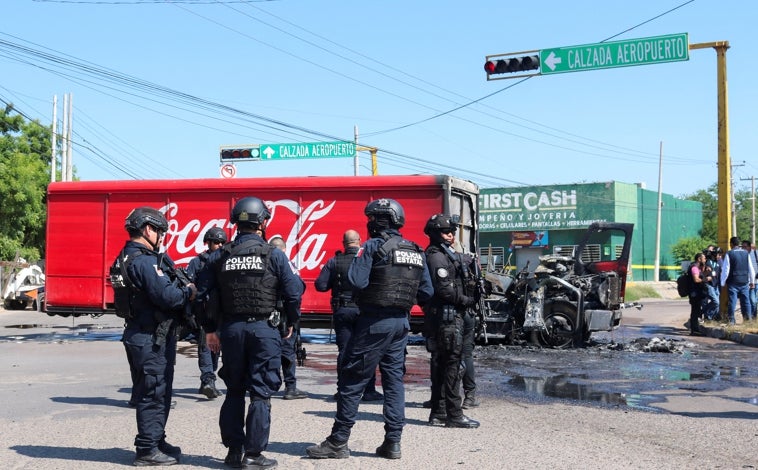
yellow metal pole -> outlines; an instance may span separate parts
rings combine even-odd
[[[377,148],[372,148],[370,154],[371,152],[372,168],[372,176],[376,176],[378,175],[377,154]]]
[[[714,48],[717,54],[717,104],[718,112],[717,116],[718,134],[718,178],[717,187],[718,205],[717,224],[718,246],[726,250],[730,249],[729,240],[731,238],[732,218],[731,164],[729,151],[728,128],[728,103],[726,61],[726,52],[729,47],[728,41],[718,41],[718,42],[691,44],[688,49]],[[720,315],[722,319],[726,319],[728,302],[722,301],[720,305]],[[727,288],[722,286],[721,299],[727,299]]]
[[[726,61],[726,52],[729,47],[729,41],[718,41],[714,42],[693,44],[689,45],[690,50],[696,49],[711,48],[715,49],[717,54],[717,115],[718,137],[718,157],[717,164],[718,172],[717,191],[718,203],[717,226],[718,246],[728,251],[732,225],[732,214],[731,207],[732,203],[731,188],[731,164],[729,150],[728,127],[728,103]]]

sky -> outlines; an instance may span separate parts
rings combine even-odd
[[[53,96],[57,96],[59,121],[64,93],[73,95],[73,163],[81,180],[220,178],[219,147],[223,145],[349,141],[376,148],[378,174],[448,174],[471,180],[483,188],[621,181],[657,190],[660,176],[663,192],[679,196],[693,193],[717,182],[717,61],[713,48],[691,50],[687,61],[488,81],[483,67],[486,56],[682,33],[688,34],[690,44],[729,41],[727,56],[729,145],[735,189],[749,189],[758,169],[755,155],[755,110],[758,106],[755,24],[758,3],[733,0],[642,0],[634,2],[574,1],[511,2],[483,0],[474,2],[432,1],[276,0],[272,1],[156,0],[9,0],[0,16],[0,100],[47,126],[53,119]],[[241,162],[236,165],[237,177],[371,174],[370,153],[361,151],[357,170],[352,158]]]

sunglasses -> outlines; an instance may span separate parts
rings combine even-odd
[[[455,229],[443,229],[439,231],[443,234],[453,234],[455,233]]]

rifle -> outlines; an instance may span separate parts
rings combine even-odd
[[[486,315],[487,307],[484,299],[487,295],[486,291],[485,278],[480,266],[478,259],[474,256],[474,273],[476,280],[478,290],[477,294],[477,307],[480,326],[484,339],[484,345],[488,343],[486,319]]]

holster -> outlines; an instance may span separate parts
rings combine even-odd
[[[439,320],[441,324],[447,324],[455,322],[455,316],[457,312],[454,306],[450,305],[443,305],[439,310]]]

